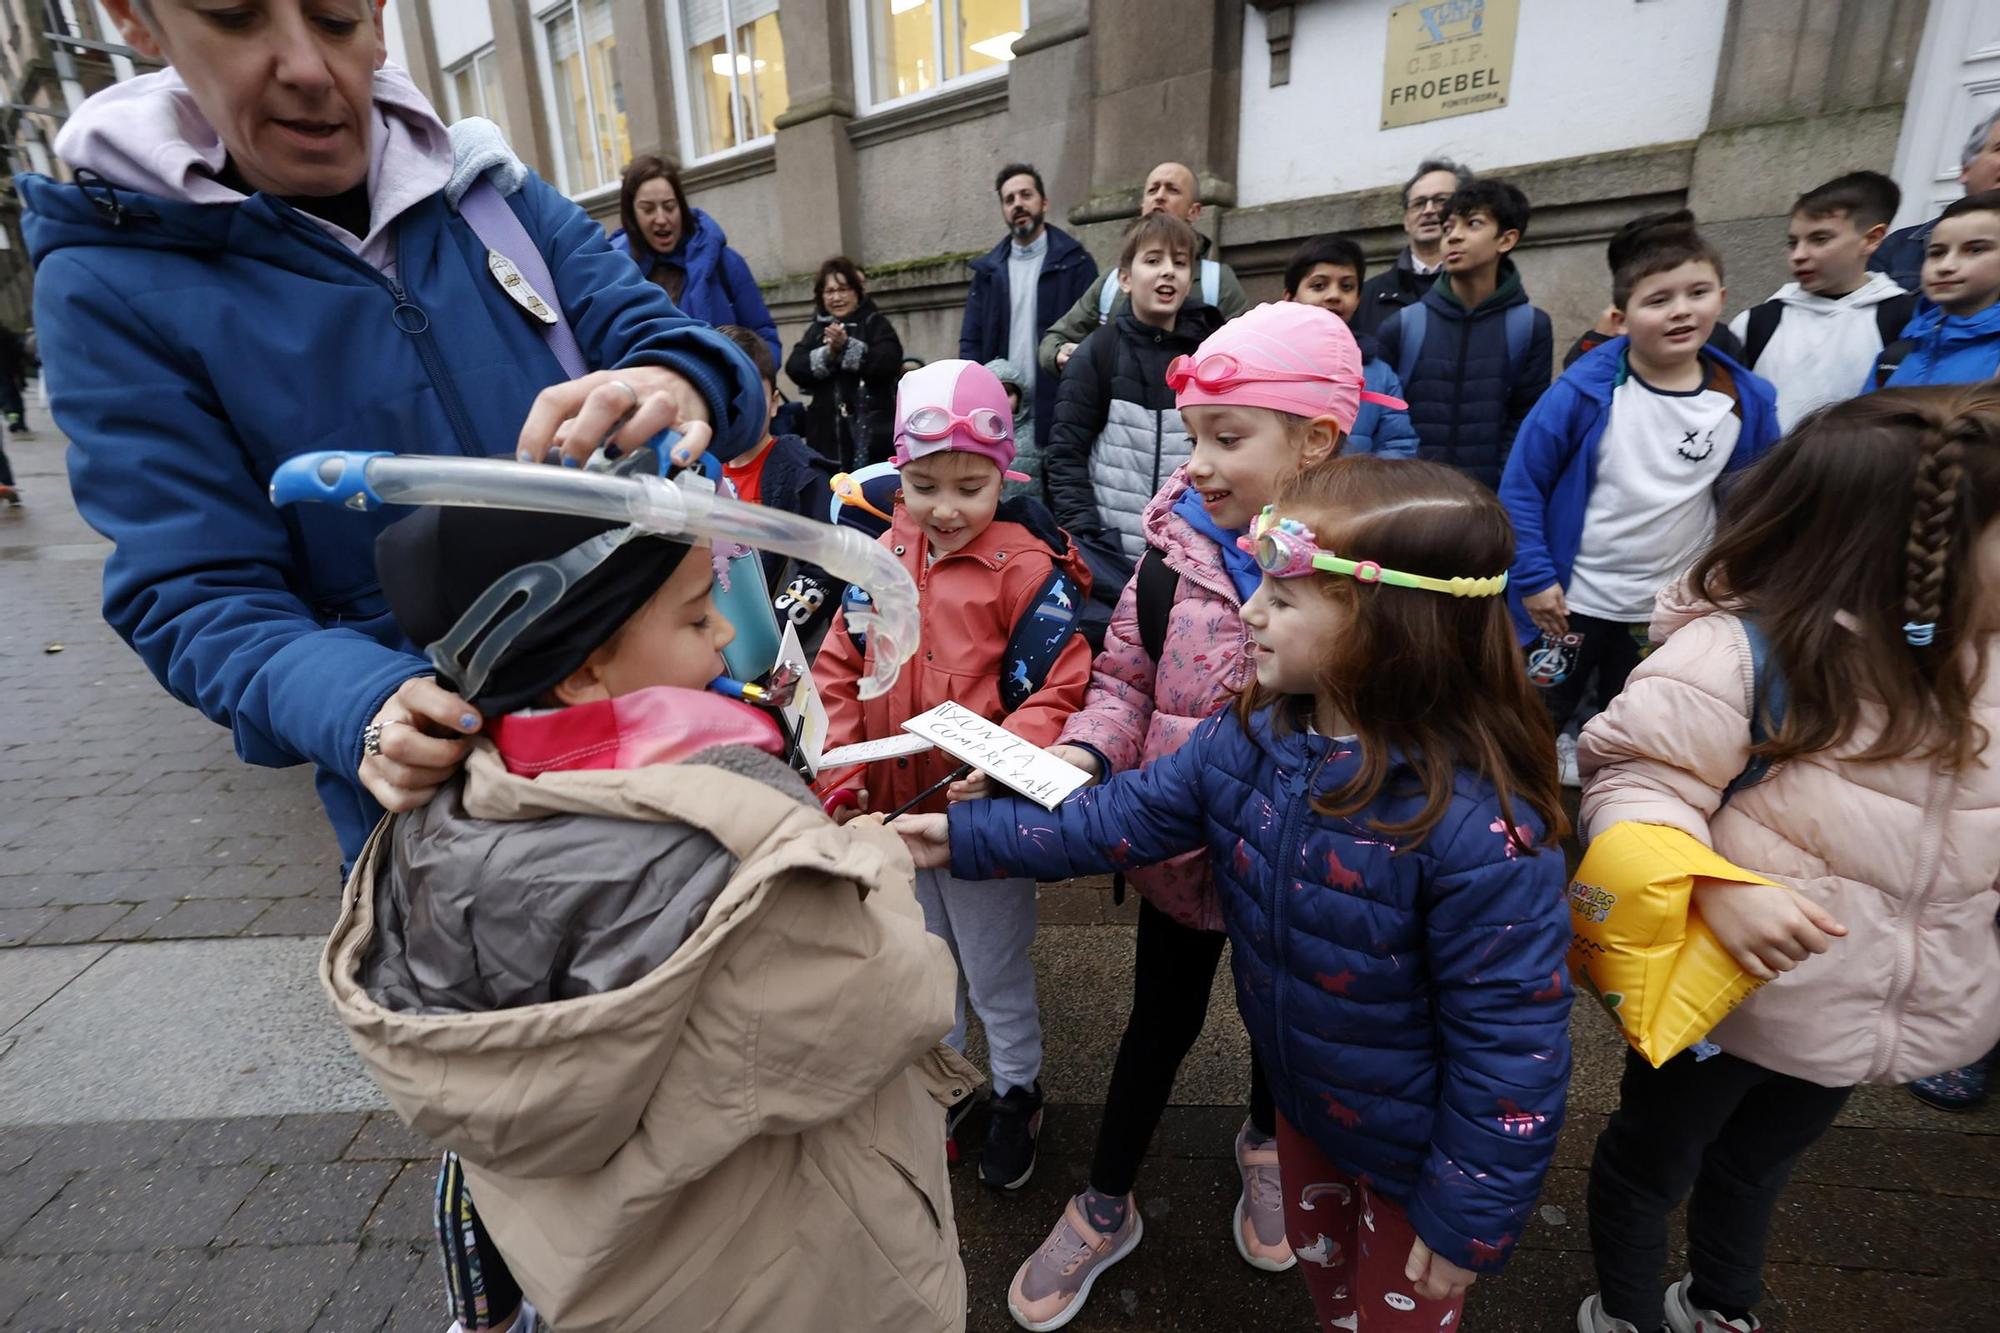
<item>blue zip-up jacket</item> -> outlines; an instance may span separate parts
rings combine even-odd
[[[686,279],[677,305],[682,312],[712,326],[737,325],[757,333],[771,348],[774,364],[783,364],[783,354],[773,317],[746,261],[729,246],[721,225],[699,208],[690,209],[694,225],[669,255],[659,255],[640,237],[631,237],[621,228],[611,234],[612,245],[624,247],[644,276],[649,278],[656,265],[663,263],[682,267]]]
[[[981,363],[1008,356],[1011,309],[1009,254],[1013,242],[1008,236],[986,254],[969,262],[973,277],[967,295],[959,342],[959,357]],[[1037,281],[1035,339],[1070,310],[1097,277],[1098,266],[1087,250],[1065,231],[1047,225],[1048,249]],[[1036,445],[1046,450],[1054,419],[1059,375],[1035,373],[1033,424]]]
[[[1579,358],[1540,400],[1521,427],[1497,493],[1514,526],[1516,547],[1506,595],[1523,645],[1539,635],[1521,599],[1558,584],[1567,589],[1581,539],[1589,497],[1596,481],[1599,444],[1609,422],[1613,394],[1629,373],[1625,359],[1629,338],[1620,335],[1599,345]],[[1709,344],[1699,354],[1732,376],[1741,418],[1737,442],[1719,485],[1764,455],[1780,437],[1773,386]]]
[[[1419,438],[1406,410],[1389,408],[1375,402],[1363,401],[1359,406],[1354,423],[1342,452],[1346,455],[1373,454],[1385,457],[1408,458],[1417,456]],[[1401,382],[1387,361],[1370,351],[1374,339],[1356,338],[1364,346],[1364,389],[1399,398],[1404,397]]]
[[[1908,291],[1919,292],[1921,287],[1921,269],[1930,235],[1938,219],[1933,218],[1889,233],[1866,263],[1870,270],[1884,273]]]
[[[1244,724],[1232,708],[1209,719],[1174,753],[1078,793],[1052,812],[1019,798],[962,802],[949,810],[952,873],[974,879],[1028,874],[1044,881],[1146,865],[1204,846],[1210,855],[1231,950],[1238,1006],[1282,1114],[1336,1164],[1404,1207],[1419,1237],[1452,1262],[1489,1274],[1503,1266],[1535,1203],[1561,1127],[1570,1070],[1567,875],[1560,850],[1519,851],[1504,835],[1506,825],[1489,785],[1461,768],[1445,817],[1426,840],[1400,853],[1370,825],[1406,821],[1424,805],[1421,796],[1382,796],[1360,815],[1336,820],[1315,813],[1310,802],[1350,781],[1361,761],[1353,745],[1275,726],[1268,708]],[[1413,780],[1409,767],[1391,763],[1385,794]],[[1524,831],[1541,840],[1531,814],[1517,808]]]
[[[1520,364],[1511,364],[1506,329],[1507,308],[1529,302],[1513,260],[1503,258],[1496,290],[1474,310],[1466,310],[1442,273],[1424,296],[1426,332],[1400,396],[1409,403],[1409,419],[1419,438],[1418,457],[1454,467],[1491,489],[1497,486],[1520,425],[1549,386],[1553,368],[1553,333],[1548,314],[1535,308],[1526,352]],[[1398,310],[1379,327],[1380,354],[1392,367],[1405,365],[1402,343],[1408,315]]]
[[[1949,316],[1934,304],[1921,307],[1905,328],[1902,336],[1916,343],[1882,387],[1974,383],[2000,376],[2000,303],[1970,316]],[[1858,392],[1870,392],[1874,387],[1872,371]]]
[[[381,813],[356,779],[364,726],[403,680],[433,670],[399,632],[376,582],[373,539],[399,510],[363,514],[325,505],[272,506],[266,491],[276,465],[296,453],[331,448],[462,455],[510,454],[535,394],[565,377],[536,326],[489,274],[486,247],[438,193],[408,209],[398,221],[398,280],[391,282],[287,204],[260,193],[238,204],[198,204],[20,176],[26,240],[36,265],[35,310],[54,416],[72,443],[67,464],[80,513],[116,546],[104,569],[103,615],[175,696],[232,730],[240,757],[270,767],[310,762],[345,859],[351,860]],[[727,459],[756,442],[767,409],[763,381],[734,344],[676,310],[574,203],[532,175],[509,203],[541,248],[586,362],[596,369],[661,364],[690,378],[718,425],[715,452]]]

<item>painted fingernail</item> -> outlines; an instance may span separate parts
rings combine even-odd
[[[459,720],[459,724],[462,730],[469,731],[476,730],[481,722],[477,714],[468,712],[462,715]]]
[[[670,454],[674,462],[683,465],[688,464],[691,460],[692,455],[686,447],[675,447]]]
[[[561,447],[558,445],[549,447],[542,460],[545,463],[556,461],[561,455]]]
[[[516,456],[517,460],[524,463],[531,463],[535,462],[533,454],[529,451],[519,451]]]
[[[615,460],[622,456],[623,450],[614,443],[606,443],[603,447],[603,455],[607,461]]]
[[[565,468],[574,468],[579,466],[578,462],[573,456],[565,455],[561,459],[561,466]]]

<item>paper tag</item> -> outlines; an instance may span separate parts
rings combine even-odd
[[[554,325],[559,321],[556,313],[533,288],[510,259],[496,251],[489,249],[488,256],[489,270],[507,295],[519,305],[544,324]]]
[[[929,739],[939,748],[1051,810],[1090,779],[1086,773],[955,702],[946,702],[903,723],[904,730]]]
[[[809,775],[816,776],[822,765],[822,750],[831,723],[811,672],[811,661],[804,652],[795,626],[787,620],[776,659],[777,663],[797,663],[802,673],[791,703],[780,710],[789,725],[798,730],[799,749],[807,765]]]
[[[820,766],[821,770],[830,770],[914,755],[935,748],[935,743],[927,737],[914,734],[905,734],[877,740],[864,741],[827,751],[821,757]]]

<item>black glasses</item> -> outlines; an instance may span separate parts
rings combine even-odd
[[[1434,195],[1409,199],[1406,204],[1406,212],[1419,213],[1434,209],[1440,212],[1445,211],[1452,197],[1451,193]]]

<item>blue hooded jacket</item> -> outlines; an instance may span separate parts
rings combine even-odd
[[[486,247],[438,193],[410,207],[398,219],[396,279],[387,278],[286,203],[259,193],[240,203],[201,205],[27,174],[16,180],[25,205],[24,232],[37,269],[34,306],[54,415],[70,440],[70,480],[82,516],[116,545],[104,568],[103,615],[174,695],[230,729],[244,761],[275,767],[310,761],[345,860],[352,860],[381,812],[356,779],[364,726],[403,680],[433,670],[398,630],[376,580],[373,541],[399,510],[363,514],[317,504],[275,509],[266,490],[277,464],[296,453],[329,448],[509,457],[535,395],[565,377],[540,331],[488,272]],[[763,382],[737,347],[675,309],[574,203],[532,175],[508,202],[541,249],[586,362],[597,369],[660,364],[688,377],[718,423],[714,452],[727,459],[756,443],[766,409]]]
[[[1011,320],[1010,255],[1013,240],[1008,236],[984,255],[967,262],[972,274],[959,336],[959,358],[983,363],[1009,355],[1009,328]],[[1046,227],[1048,249],[1037,281],[1035,335],[1037,340],[1079,300],[1096,278],[1099,269],[1087,250],[1072,236],[1051,224]],[[1059,376],[1035,372],[1032,424],[1037,445],[1046,451],[1054,422]]]
[[[1972,383],[1991,379],[2000,373],[2000,302],[1970,316],[1947,316],[1941,308],[1929,304],[1918,310],[1902,334],[1916,343],[1882,387]],[[1859,393],[1874,389],[1872,371]]]
[[[1422,843],[1401,853],[1370,826],[1406,822],[1423,807],[1422,795],[1390,795],[1415,778],[1408,766],[1392,758],[1383,794],[1364,812],[1340,820],[1317,814],[1310,802],[1349,782],[1362,763],[1355,745],[1276,726],[1268,708],[1244,724],[1233,709],[1211,717],[1175,752],[1074,795],[1052,813],[1020,798],[962,802],[949,808],[952,872],[970,880],[1028,874],[1044,881],[1147,865],[1202,847],[1209,852],[1231,947],[1238,1006],[1281,1113],[1337,1165],[1405,1208],[1418,1235],[1439,1254],[1476,1272],[1497,1272],[1521,1234],[1555,1150],[1570,1071],[1567,874],[1560,850],[1521,851],[1506,839],[1499,804],[1489,785],[1461,768],[1443,820]],[[1541,840],[1531,814],[1517,807],[1524,833]]]
[[[1596,483],[1599,444],[1609,422],[1613,393],[1627,378],[1627,336],[1607,340],[1579,358],[1539,401],[1521,426],[1497,492],[1514,526],[1516,547],[1507,594],[1521,643],[1532,643],[1539,634],[1521,600],[1557,584],[1567,589],[1582,535],[1589,498]],[[1742,415],[1737,442],[1723,474],[1725,480],[1763,456],[1780,437],[1774,387],[1710,345],[1702,347],[1700,355],[1730,372]]]
[[[771,348],[774,364],[782,364],[784,358],[772,315],[746,261],[730,247],[721,225],[699,208],[689,208],[694,225],[670,254],[659,256],[642,238],[629,236],[622,228],[611,234],[612,245],[623,247],[648,279],[658,262],[682,266],[686,278],[677,304],[682,312],[715,327],[734,324],[757,333]]]
[[[1360,403],[1347,443],[1341,452],[1345,455],[1371,454],[1384,457],[1413,458],[1418,454],[1419,438],[1406,409],[1395,409],[1365,400]],[[1402,385],[1394,370],[1379,353],[1377,341],[1369,334],[1356,334],[1356,340],[1364,358],[1364,389],[1400,399],[1404,397]]]

